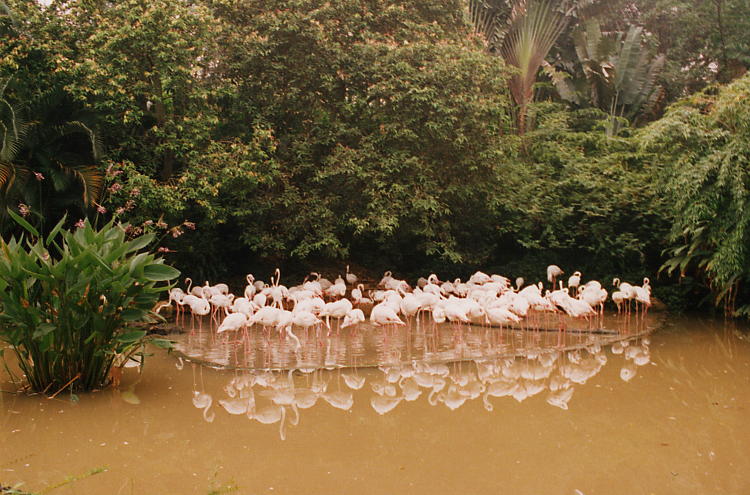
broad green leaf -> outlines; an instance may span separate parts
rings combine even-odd
[[[143,319],[147,315],[147,311],[142,309],[132,308],[128,308],[121,311],[121,316],[124,321],[138,321]]]
[[[66,213],[50,232],[47,237],[45,242],[45,246],[49,246],[50,244],[55,238],[61,230],[67,218],[67,213]]]
[[[152,242],[155,236],[152,234],[146,234],[134,239],[127,244],[127,248],[126,253],[137,251],[146,247]]]
[[[56,325],[48,323],[44,323],[39,325],[33,333],[32,336],[35,339],[45,336],[56,329]]]
[[[131,331],[121,335],[117,336],[116,339],[118,342],[127,344],[130,343],[134,343],[139,341],[145,337],[147,333],[145,330],[134,330],[136,331]]]
[[[39,237],[39,232],[27,221],[22,217],[16,213],[10,208],[7,208],[7,211],[12,218],[21,226],[35,237]]]
[[[170,340],[166,339],[159,338],[155,338],[150,341],[150,343],[160,348],[165,349],[172,349],[174,346],[174,342]]]
[[[174,279],[180,275],[180,271],[168,265],[160,264],[151,264],[144,267],[144,272],[143,274],[146,279],[153,281],[166,281]]]

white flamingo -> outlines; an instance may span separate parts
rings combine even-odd
[[[353,285],[353,286],[357,285],[358,279],[358,278],[355,274],[350,272],[349,267],[349,265],[346,265],[346,281],[349,285]]]

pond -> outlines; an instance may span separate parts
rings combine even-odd
[[[60,395],[53,399],[16,394],[4,373],[0,398],[0,485],[22,483],[29,492],[54,486],[71,476],[79,478],[55,489],[52,493],[206,493],[237,488],[236,493],[425,493],[519,494],[750,493],[750,432],[747,425],[750,400],[750,343],[745,330],[719,320],[668,316],[642,318],[608,315],[595,326],[569,324],[565,332],[442,325],[413,324],[407,329],[362,328],[333,331],[331,336],[301,332],[299,349],[275,334],[254,333],[217,337],[207,330],[172,334],[179,348],[171,354],[155,349],[142,372],[127,368],[117,388],[78,397]]]

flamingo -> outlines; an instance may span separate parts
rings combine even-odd
[[[352,310],[353,306],[351,302],[348,299],[344,298],[335,302],[329,303],[325,305],[320,313],[320,316],[326,316],[326,321],[330,323],[328,319],[333,318],[340,319],[345,317],[350,310]]]
[[[253,283],[254,281],[254,276],[251,274],[247,274],[246,277],[247,284],[245,288],[243,293],[244,297],[251,300],[257,291],[257,289]]]
[[[199,286],[195,286],[195,287],[192,286],[193,282],[191,278],[186,278],[185,281],[186,286],[187,284],[187,289],[185,292],[192,295],[199,297],[203,297],[203,288]]]
[[[349,265],[346,265],[346,273],[345,278],[346,276],[346,282],[351,285],[356,286],[358,281],[358,277],[353,273],[352,274],[349,270]]]
[[[606,290],[602,288],[597,289],[595,286],[585,286],[579,287],[579,293],[578,298],[586,302],[592,307],[598,307],[600,313],[603,313],[604,304],[608,294]]]
[[[215,313],[220,309],[225,309],[229,308],[232,304],[235,296],[232,294],[225,295],[225,294],[218,293],[210,296],[209,301],[212,307],[212,317],[215,317]]]
[[[348,311],[344,318],[341,328],[346,328],[350,326],[353,326],[365,321],[365,317],[363,312],[359,309],[353,309]]]
[[[227,331],[235,331],[240,330],[246,327],[248,323],[248,317],[243,313],[229,313],[228,308],[225,308],[226,315],[217,329],[217,333],[221,333]]]
[[[555,265],[549,265],[547,268],[547,280],[551,283],[552,289],[554,289],[557,277],[561,276],[564,272],[559,266]]]
[[[389,282],[389,281],[393,279],[391,271],[386,271],[383,276],[379,283],[376,285],[379,287],[385,287]]]
[[[643,307],[643,312],[646,313],[651,305],[650,292],[650,282],[648,278],[644,278],[643,285],[641,286],[634,286],[633,288],[636,304],[640,303]]]
[[[281,309],[277,314],[276,324],[275,325],[276,329],[280,332],[285,332],[288,337],[292,339],[295,343],[295,352],[301,348],[301,343],[298,337],[293,333],[292,328],[294,316],[292,312],[285,310]]]
[[[438,284],[440,283],[436,274],[432,274],[427,278],[428,283],[421,289],[425,293],[433,294],[437,296],[440,296],[444,294],[442,287]]]
[[[580,285],[582,275],[580,271],[576,271],[568,280],[568,287],[572,289],[573,288],[577,289]]]
[[[468,282],[469,284],[482,285],[491,282],[492,280],[490,276],[480,271],[477,271],[470,277]]]
[[[500,326],[501,327],[507,324],[519,322],[521,318],[509,310],[501,307],[493,307],[485,310],[485,317],[488,324]]]
[[[198,297],[190,294],[183,297],[182,303],[183,305],[187,304],[190,308],[192,317],[197,316],[201,317],[209,314],[211,310],[211,306],[208,300],[207,300],[202,297]],[[199,320],[200,324],[200,328],[202,329],[202,318]]]
[[[176,287],[169,290],[168,296],[168,300],[167,304],[170,305],[173,301],[175,304],[175,311],[178,316],[181,310],[182,305],[182,301],[186,294],[182,289]]]
[[[367,304],[372,304],[372,300],[364,297],[364,285],[360,283],[356,288],[352,289],[351,294],[352,301],[354,305]]]
[[[322,278],[320,274],[316,272],[311,272],[310,275],[312,275],[316,276],[316,280],[315,280],[320,288],[321,292],[324,291],[329,288],[332,284],[328,279],[324,278]]]
[[[343,298],[346,293],[346,286],[344,280],[339,276],[333,285],[324,291],[327,296],[332,299],[339,298]]]
[[[385,303],[381,303],[375,306],[374,306],[370,315],[370,320],[373,325],[377,326],[394,324],[395,325],[406,325],[398,316],[395,310],[389,305]]]
[[[636,297],[634,286],[626,282],[621,282],[619,278],[613,278],[613,286],[617,287],[624,295],[627,302],[627,312],[630,313],[630,301]]]
[[[623,303],[627,300],[627,295],[623,292],[618,290],[612,293],[611,297],[617,308],[618,314],[621,312],[621,307]]]
[[[272,306],[264,306],[257,311],[250,319],[249,325],[251,326],[259,322],[263,327],[276,326],[280,317],[281,310]]]
[[[242,297],[233,300],[231,308],[231,312],[236,313],[241,313],[245,314],[249,318],[254,312],[253,304],[248,298]]]
[[[399,302],[399,307],[401,314],[408,318],[415,316],[418,312],[420,310],[421,306],[418,296],[413,293],[409,293]]]

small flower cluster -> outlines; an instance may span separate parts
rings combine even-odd
[[[141,210],[136,211],[138,198],[142,198],[142,190],[130,181],[129,165],[113,163],[106,168],[106,186],[107,200],[103,201],[114,216],[123,216],[122,221],[132,221],[139,216],[143,218]],[[147,219],[139,224],[137,222],[124,226],[127,237],[134,237],[153,232],[160,240],[168,236],[175,239],[181,236],[188,230],[196,230],[196,223],[186,220],[177,225],[170,226],[163,218],[156,219]],[[160,253],[171,253],[176,251],[166,246],[161,246],[156,249]],[[101,205],[97,205],[97,213],[106,214],[109,210]],[[124,214],[133,211],[129,216]]]

